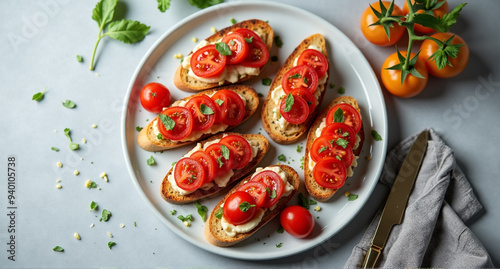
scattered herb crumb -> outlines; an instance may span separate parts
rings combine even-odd
[[[262,85],[266,86],[270,86],[272,82],[273,81],[269,78],[266,78],[262,79]]]
[[[79,63],[83,62],[83,57],[80,55],[76,55],[76,58],[77,62],[81,62]]]
[[[305,207],[304,208],[309,210],[310,206],[311,205],[315,205],[318,203],[315,200],[309,199],[306,197],[301,193],[299,193],[299,206]]]
[[[383,140],[379,133],[375,130],[374,131],[373,129],[371,133],[373,138],[377,141],[381,141]]]
[[[285,162],[286,160],[286,158],[284,154],[282,154],[278,156],[278,160],[282,162]]]
[[[208,209],[207,207],[202,205],[197,201],[196,200],[195,205],[197,209],[198,214],[199,214],[203,221],[206,221],[206,215],[208,211]]]
[[[236,19],[232,18],[231,17],[230,21],[232,24],[236,24],[237,23]]]
[[[60,252],[64,252],[64,249],[63,248],[59,246],[55,246],[53,249],[53,251]]]
[[[258,95],[259,98],[261,98],[265,96],[263,94],[259,92]]]
[[[134,228],[135,227],[137,227],[136,222],[135,220],[133,223]]]
[[[151,154],[150,158],[147,159],[147,165],[151,166],[152,165],[156,164],[156,163],[152,155]]]
[[[73,101],[69,100],[64,100],[66,101],[62,102],[62,105],[67,108],[72,109],[76,107],[76,105]]]
[[[100,222],[101,220],[107,222],[111,216],[111,212],[106,209],[103,209],[101,216]]]
[[[272,56],[271,59],[272,62],[277,62],[279,58],[277,57],[279,56]]]
[[[283,243],[278,243],[280,244],[276,244],[277,249],[278,248],[281,248],[283,245]]]
[[[340,86],[337,92],[340,94],[344,94],[345,92],[345,90],[343,86]]]
[[[116,243],[112,241],[109,241],[108,244],[108,248],[111,249],[114,245],[115,247]]]
[[[331,83],[330,82],[329,86],[331,89],[335,88],[335,84]]]
[[[284,230],[283,226],[280,225],[277,230],[277,234],[278,233],[282,234],[284,231]]]
[[[299,154],[300,153],[303,147],[299,145],[298,144],[296,150]]]
[[[94,201],[91,201],[90,206],[90,211],[93,211],[97,209],[98,208],[98,204]]]
[[[183,222],[185,226],[190,227],[193,220],[192,214],[190,214],[184,217],[183,215],[179,215],[177,218]]]
[[[32,100],[39,102],[39,101],[43,100],[45,92],[46,92],[46,86],[42,92],[38,92],[36,93],[32,96]]]
[[[274,41],[277,47],[280,48],[282,47],[283,43],[280,36],[278,35],[277,34],[274,38]]]
[[[137,126],[136,129],[136,131],[140,132],[143,128],[144,127]]]
[[[51,147],[51,151],[52,150],[56,152],[60,151],[59,150],[59,148],[55,147]]]
[[[353,201],[357,199],[358,197],[358,195],[356,194],[349,194],[348,197],[348,201]]]
[[[301,169],[304,169],[304,158],[306,157],[302,156],[300,160],[301,165],[300,166]]]

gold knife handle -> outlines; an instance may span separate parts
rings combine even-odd
[[[373,244],[372,243],[366,254],[365,258],[363,262],[362,268],[374,268],[377,261],[381,253],[383,248],[375,245]]]

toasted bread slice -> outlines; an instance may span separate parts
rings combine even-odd
[[[266,98],[263,104],[261,116],[263,125],[264,128],[269,135],[271,139],[280,144],[290,144],[296,142],[302,135],[306,133],[310,125],[318,112],[328,85],[328,77],[323,85],[318,85],[320,92],[317,104],[313,112],[310,113],[305,122],[298,124],[287,124],[286,128],[281,127],[276,117],[279,113],[279,102],[277,105],[272,97],[272,91],[277,87],[281,85],[282,79],[285,73],[293,67],[295,59],[305,50],[311,45],[315,46],[321,49],[322,54],[328,59],[328,55],[326,46],[326,42],[322,34],[314,34],[303,40],[289,56],[282,66],[273,80]],[[329,73],[329,68],[326,72],[327,76]]]
[[[229,33],[240,28],[246,28],[252,30],[258,34],[269,50],[271,50],[274,34],[273,30],[269,24],[261,20],[255,19],[244,21],[234,24],[219,31],[205,39],[207,42],[216,42],[221,39]],[[219,82],[213,83],[208,83],[200,81],[193,77],[188,75],[189,69],[184,68],[180,64],[174,76],[174,83],[176,87],[184,91],[195,92],[220,86]],[[254,75],[247,75],[246,77],[240,78],[237,82],[232,84],[237,84],[257,76]],[[227,81],[222,82],[226,85],[231,83]],[[260,68],[259,74],[261,72],[265,65]],[[194,52],[190,52],[191,55]]]
[[[164,138],[160,140],[158,139],[156,131],[153,124],[158,119],[156,118],[150,122],[147,127],[143,128],[140,132],[137,138],[137,142],[140,147],[148,151],[162,151],[175,148],[193,143],[204,139],[215,134],[204,134],[196,140],[188,141],[175,141]],[[250,116],[254,114],[257,109],[259,102],[259,98],[256,92],[252,87],[243,85],[229,85],[213,89],[204,91],[182,99],[180,101],[188,100],[196,96],[204,94],[210,95],[219,90],[225,89],[234,91],[245,98],[245,115],[242,122],[246,121]],[[238,125],[235,126],[229,126],[220,132],[230,130],[238,126]]]
[[[276,216],[283,210],[294,196],[300,185],[300,180],[296,171],[292,168],[286,165],[273,165],[281,168],[287,175],[288,182],[294,187],[294,191],[289,195],[280,199],[273,210],[266,210],[259,224],[249,232],[245,233],[239,233],[234,237],[228,236],[224,231],[221,224],[221,220],[214,216],[230,194],[234,193],[239,186],[243,184],[251,178],[251,174],[242,180],[217,204],[211,212],[206,222],[204,233],[207,241],[216,246],[223,247],[228,247],[238,243],[248,238]]]
[[[174,204],[183,204],[192,202],[215,194],[221,190],[242,178],[247,174],[254,169],[267,153],[269,148],[269,142],[264,136],[257,134],[240,134],[227,132],[225,133],[221,133],[211,137],[201,142],[202,149],[204,144],[205,144],[221,138],[226,135],[231,135],[235,134],[243,137],[248,140],[250,144],[254,143],[258,148],[257,155],[244,167],[240,169],[234,170],[234,175],[229,180],[225,187],[219,187],[216,183],[209,189],[199,189],[192,193],[186,195],[182,195],[174,189],[168,180],[168,176],[173,173],[173,166],[164,178],[161,185],[161,196],[167,201]]]
[[[357,101],[352,97],[347,96],[343,96],[335,99],[320,113],[312,125],[308,133],[306,144],[304,163],[304,176],[306,189],[313,198],[319,201],[325,202],[332,198],[337,191],[337,189],[331,189],[325,188],[319,185],[315,180],[313,176],[313,172],[311,167],[309,167],[309,162],[310,156],[309,152],[311,147],[313,143],[317,138],[316,134],[316,130],[320,125],[323,120],[327,115],[329,110],[334,106],[341,103],[345,103],[349,104],[355,108],[361,114]],[[363,124],[357,135],[359,136],[360,140],[357,148],[353,149],[353,153],[355,156],[359,156],[363,147],[363,143],[365,138]]]

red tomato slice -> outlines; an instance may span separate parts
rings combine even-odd
[[[189,109],[193,117],[193,131],[202,131],[207,129],[211,127],[215,122],[217,115],[216,105],[214,101],[208,96],[203,94],[204,95],[197,96],[192,98],[186,103],[185,108]]]
[[[342,103],[337,105],[330,109],[330,110],[327,115],[326,119],[326,123],[327,125],[334,122],[339,122],[335,120],[335,114],[339,108],[341,109],[343,114],[344,120],[340,122],[344,123],[351,127],[354,131],[356,133],[358,133],[361,128],[362,124],[361,117],[357,110],[353,107],[350,105],[346,103]]]
[[[162,111],[159,116],[157,125],[160,132],[164,137],[173,140],[181,140],[185,138],[192,132],[193,124],[193,118],[189,110],[183,107],[170,107]],[[166,124],[165,126],[164,121]]]
[[[342,146],[337,144],[337,140],[332,136],[320,136],[313,142],[311,147],[310,152],[311,157],[314,162],[318,162],[324,158],[333,157],[343,162],[346,167],[351,165],[353,160],[353,153],[352,148],[349,144],[345,144],[345,148]]]
[[[282,195],[284,188],[284,184],[280,176],[276,172],[268,170],[266,170],[259,173],[252,178],[250,182],[254,181],[256,182],[260,182],[266,185],[266,197],[264,202],[262,206],[264,208],[268,208],[276,204]]]
[[[229,47],[231,50],[232,54],[229,56],[227,56],[227,64],[235,64],[240,63],[246,59],[250,50],[250,46],[249,45],[242,34],[235,32],[232,33],[227,35],[222,39],[222,42],[226,43]]]
[[[356,134],[352,128],[346,124],[342,123],[330,123],[332,124],[328,124],[323,130],[322,129],[321,136],[327,135],[325,136],[332,136],[336,139],[341,138],[347,140],[350,146],[354,147],[356,140]]]
[[[261,68],[268,60],[269,58],[269,51],[264,43],[261,41],[253,39],[251,44],[250,42],[249,44],[250,48],[247,58],[240,64],[247,67]]]
[[[189,157],[197,161],[203,166],[205,174],[205,179],[203,183],[207,183],[213,181],[214,177],[215,177],[216,165],[215,161],[206,152],[202,151],[196,151]]]
[[[240,96],[236,93],[232,91],[228,90],[219,90],[211,97],[217,105],[220,111],[221,118],[220,119],[221,122],[228,125],[236,125],[240,123],[243,119],[245,115],[245,105],[243,101]]]
[[[241,191],[236,191],[227,198],[224,203],[223,210],[223,216],[225,220],[234,225],[240,225],[245,223],[251,220],[254,216],[256,212],[256,208],[254,199],[249,193]]]
[[[174,178],[178,186],[182,189],[188,191],[193,191],[201,186],[205,179],[205,173],[202,164],[191,158],[187,157],[183,158],[176,163],[174,171]]]
[[[245,39],[251,39],[252,41],[252,42],[248,42],[251,43],[253,42],[253,40],[257,40],[261,42],[262,42],[261,38],[253,31],[249,29],[245,28],[241,28],[234,31],[235,32],[242,34]]]
[[[219,143],[226,145],[231,151],[233,156],[232,163],[232,169],[240,169],[247,165],[250,161],[252,153],[252,148],[248,141],[244,138],[238,135],[229,135],[222,138]]]
[[[313,171],[313,176],[315,180],[320,186],[331,189],[338,189],[343,186],[347,177],[345,165],[340,161],[334,158],[327,158],[321,160],[314,166]]]
[[[214,44],[210,44],[201,48],[193,53],[190,62],[191,67],[195,75],[207,78],[211,77],[215,77],[221,74],[225,67],[227,59],[226,56],[218,52]]]
[[[296,89],[291,92],[292,95],[301,97],[302,98],[307,102],[309,109],[309,113],[312,113],[314,110],[316,106],[316,100],[313,94],[310,92],[306,90],[302,89]]]
[[[295,96],[291,95],[293,98],[293,104],[290,110],[285,112],[286,108],[286,101],[288,97],[288,96],[282,99],[280,105],[280,110],[281,116],[285,118],[286,121],[293,124],[299,124],[304,122],[307,118],[309,114],[309,106],[307,102],[302,98],[299,96]]]
[[[262,207],[266,199],[267,193],[266,188],[267,186],[263,183],[254,181],[250,181],[238,187],[237,191],[243,191],[248,193],[254,197],[256,206],[258,207]]]
[[[328,68],[328,61],[324,55],[319,51],[315,49],[305,49],[300,55],[297,62],[297,65],[307,65],[311,67],[317,72],[318,78],[320,78],[324,76]]]
[[[283,75],[282,82],[282,87],[285,93],[287,94],[296,89],[303,89],[311,92],[312,94],[316,90],[318,83],[318,76],[316,72],[313,68],[306,65],[299,65],[292,68]]]
[[[232,167],[232,163],[233,157],[231,152],[228,147],[224,145],[219,143],[216,143],[211,145],[205,149],[205,152],[212,157],[215,163],[216,170],[215,172],[215,176],[220,176],[226,174]]]

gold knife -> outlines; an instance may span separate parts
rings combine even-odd
[[[370,247],[367,252],[363,264],[362,268],[374,268],[378,259],[381,254],[393,226],[401,223],[407,205],[408,199],[412,189],[423,159],[427,147],[428,137],[428,131],[422,131],[417,138],[411,147],[401,167],[397,177],[392,187],[383,210],[379,223],[372,239]]]

